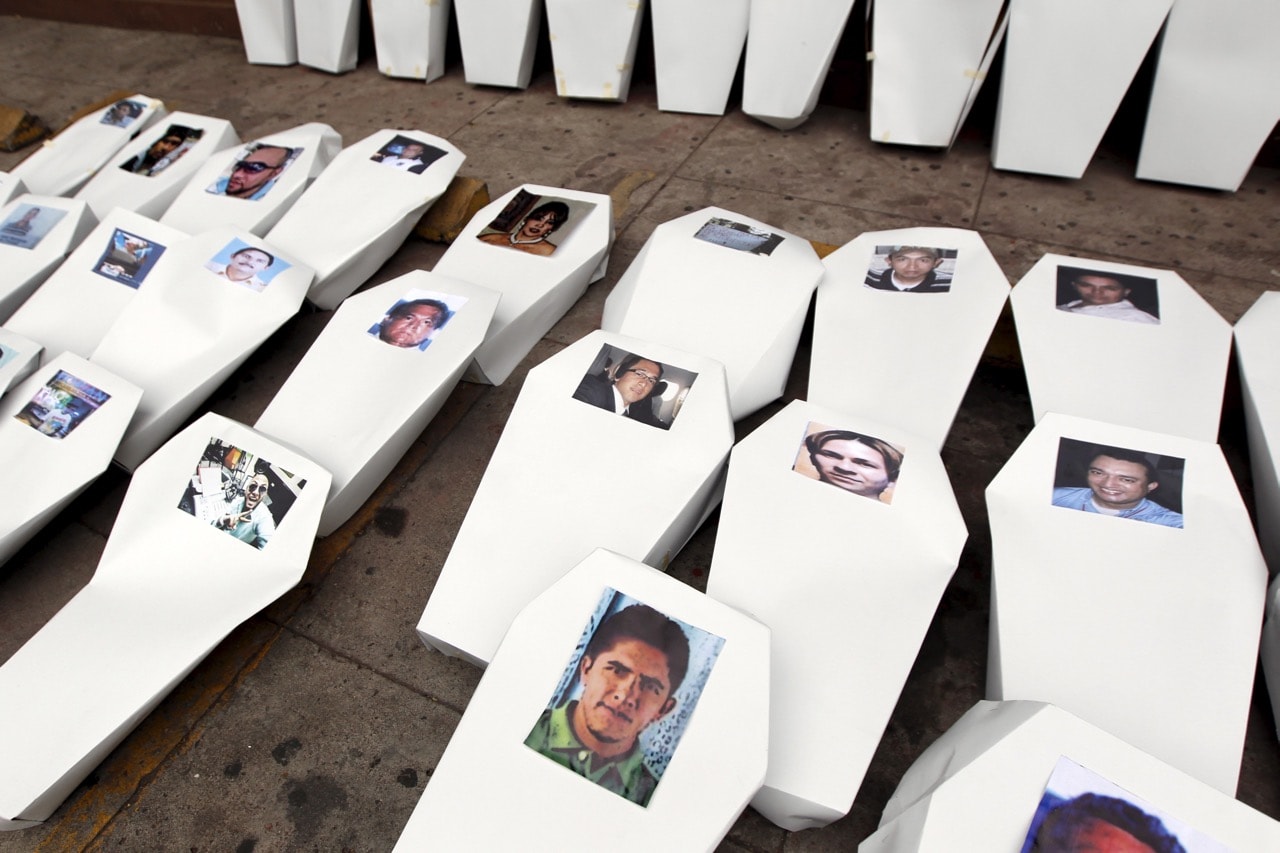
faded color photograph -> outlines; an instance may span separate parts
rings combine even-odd
[[[146,105],[136,101],[126,99],[117,102],[107,109],[100,120],[101,124],[122,128],[127,128],[145,111]]]
[[[250,452],[213,437],[199,458],[177,508],[259,550],[265,549],[306,485],[306,479],[299,480],[291,473]]]
[[[64,438],[89,416],[110,399],[110,394],[60,369],[51,380],[39,389],[32,399],[15,417],[45,435],[58,439]]]
[[[165,251],[167,247],[118,228],[113,233],[106,248],[92,270],[98,274],[134,289],[138,288],[144,281],[152,268]]]
[[[66,215],[66,211],[58,208],[38,206],[24,203],[17,206],[14,210],[0,225],[0,243],[26,249],[34,249],[62,218]]]
[[[594,204],[558,197],[537,195],[521,189],[490,224],[477,235],[477,239],[485,243],[539,256],[550,256],[571,234],[593,208]]]
[[[886,504],[891,503],[904,456],[904,449],[881,439],[845,429],[837,429],[815,422],[809,422],[791,469],[807,477]]]

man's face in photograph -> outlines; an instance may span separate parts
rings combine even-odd
[[[1092,275],[1085,275],[1078,278],[1072,283],[1082,302],[1087,305],[1100,305],[1115,304],[1126,298],[1130,291],[1116,280],[1104,276]]]
[[[653,646],[639,640],[624,637],[608,649],[599,653],[594,659],[584,656],[581,665],[582,693],[578,703],[586,725],[592,736],[603,743],[615,744],[623,751],[632,744],[642,730],[669,710],[670,678],[667,655]]]
[[[244,198],[251,196],[269,181],[276,177],[287,160],[290,152],[284,148],[269,147],[256,150],[235,164],[228,180],[225,195]]]
[[[931,271],[941,264],[940,259],[925,251],[916,249],[910,249],[891,254],[888,258],[888,262],[897,278],[903,282],[919,282]]]
[[[1150,481],[1146,468],[1139,463],[1117,459],[1101,454],[1091,462],[1087,472],[1087,482],[1098,504],[1109,509],[1128,509],[1135,506],[1157,487],[1157,483]]]
[[[659,380],[661,370],[656,363],[642,358],[625,371],[620,373],[615,384],[619,393],[628,406],[647,397]]]

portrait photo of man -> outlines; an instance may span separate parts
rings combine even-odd
[[[305,483],[254,454],[213,437],[202,454],[177,506],[181,510],[259,550],[265,549],[297,499]]]
[[[686,370],[670,367],[645,356],[605,345],[572,394],[574,399],[623,417],[665,430],[669,429],[680,410],[697,374]]]
[[[368,329],[368,334],[389,345],[401,348],[424,351],[431,345],[434,335],[443,328],[466,301],[464,297],[414,290],[408,293],[389,307],[380,320]]]
[[[443,150],[403,135],[396,135],[373,155],[370,159],[384,166],[415,174],[423,174],[429,165],[445,155]]]
[[[218,276],[255,292],[262,292],[273,279],[282,272],[289,269],[291,265],[259,247],[250,245],[239,239],[234,239],[205,264],[206,269]]]
[[[1153,278],[1065,266],[1058,266],[1057,271],[1057,308],[1062,311],[1084,316],[1100,317],[1144,324],[1160,324],[1157,281]]]
[[[59,208],[22,203],[18,205],[0,225],[0,243],[26,249],[34,249],[62,218],[66,215],[66,211]]]
[[[158,138],[143,152],[130,158],[119,166],[123,170],[145,176],[156,176],[185,155],[203,136],[203,129],[171,124],[162,135]]]
[[[643,807],[649,803],[684,732],[724,640],[610,589],[606,589],[549,703],[524,741],[526,746],[593,783]]]
[[[568,237],[574,228],[595,205],[570,199],[539,195],[520,189],[493,221],[476,236],[478,240],[487,244],[539,256],[551,256]]]
[[[208,193],[253,201],[260,200],[268,194],[282,174],[304,149],[260,143],[254,143],[245,148],[232,162],[218,179],[206,189]]]
[[[122,128],[126,128],[130,125],[141,115],[145,108],[144,104],[126,99],[117,102],[105,111],[100,121],[101,124]]]
[[[877,290],[916,293],[946,293],[950,291],[958,253],[956,250],[933,247],[900,245],[896,246],[878,246],[864,282],[865,286]]]
[[[792,469],[805,476],[864,497],[872,498],[882,503],[891,503],[903,460],[903,449],[881,439],[844,429],[835,429],[816,422],[809,422]]]
[[[1181,511],[1181,489],[1185,460],[1123,448],[1088,443],[1066,438],[1061,438],[1051,505],[1092,513],[1146,522],[1174,528],[1184,528]]]

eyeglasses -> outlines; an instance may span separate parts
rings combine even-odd
[[[246,494],[252,494],[256,492],[266,493],[268,489],[268,484],[259,484],[255,482],[250,482],[245,487]]]
[[[248,161],[242,160],[236,162],[232,171],[241,171],[253,174],[257,174],[269,169],[279,168],[278,166],[258,161]]]
[[[636,368],[625,370],[625,373],[633,374],[636,376],[650,387],[655,386],[659,380],[658,378],[650,375]]]

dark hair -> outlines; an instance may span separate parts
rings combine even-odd
[[[522,223],[528,219],[537,217],[545,213],[550,212],[555,214],[556,218],[551,230],[553,232],[559,228],[569,217],[570,212],[568,205],[560,201],[549,201],[535,208],[526,216],[521,221]]]
[[[413,300],[399,302],[385,313],[388,318],[407,316],[416,308],[421,306],[432,307],[439,312],[441,318],[433,325],[437,329],[442,328],[453,315],[447,304],[439,300],[431,298],[421,298]]]
[[[1144,453],[1128,449],[1101,445],[1095,445],[1086,462],[1086,469],[1092,465],[1093,461],[1100,456],[1106,456],[1118,460],[1141,465],[1145,471],[1149,482],[1158,482],[1159,478],[1155,465]]]
[[[674,693],[687,673],[690,653],[688,639],[683,630],[676,622],[648,605],[636,604],[627,607],[606,618],[596,629],[583,654],[595,661],[600,654],[612,648],[623,639],[633,639],[651,646],[665,654],[670,678],[669,695]]]
[[[614,372],[615,382],[624,373],[631,369],[641,361],[649,361],[658,366],[658,379],[660,379],[664,371],[664,366],[659,362],[641,355],[631,353],[622,358]]]
[[[275,258],[272,254],[260,248],[252,246],[247,246],[232,253],[230,257],[233,258],[243,253],[250,251],[258,252],[264,255],[268,258],[268,267],[273,265]]]
[[[904,246],[893,246],[885,257],[889,259],[896,255],[911,251],[917,251],[929,254],[935,261],[942,258],[941,250],[934,247],[902,245]]]
[[[1090,821],[1104,822],[1128,833],[1158,853],[1185,853],[1185,849],[1178,839],[1166,829],[1160,819],[1148,814],[1136,805],[1121,799],[1092,793],[1085,793],[1065,802],[1049,811],[1040,824],[1032,850],[1038,853],[1069,853],[1075,849],[1074,840],[1079,829]]]
[[[897,481],[903,457],[902,453],[883,440],[846,430],[832,429],[815,433],[806,437],[805,441],[812,463],[817,467],[816,455],[827,442],[835,440],[853,441],[866,445],[882,455],[889,481]]]

